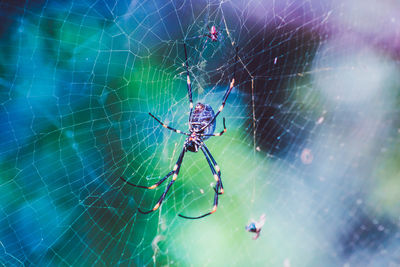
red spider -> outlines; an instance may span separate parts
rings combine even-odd
[[[195,36],[187,39],[193,39],[205,37],[208,37],[204,43],[203,48],[204,49],[206,45],[208,40],[209,40],[210,38],[211,42],[215,42],[219,41],[219,38],[220,32],[214,25],[210,27],[208,26],[207,25],[208,31],[208,33],[207,34],[203,34],[198,36]]]
[[[209,34],[205,34],[204,36],[206,36],[210,38],[212,42],[218,41],[218,37],[219,31],[217,31],[215,26],[213,26],[212,25],[211,30],[208,25],[207,27],[209,31]]]

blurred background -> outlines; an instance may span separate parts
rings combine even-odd
[[[61,266],[285,266],[400,266],[400,33],[399,2],[366,0],[284,1],[263,0],[201,1],[171,1],[97,0],[0,1],[0,262],[4,266],[38,265]],[[154,191],[128,186],[120,177],[139,185],[152,185],[173,169],[186,137],[165,129],[149,116],[149,111],[173,127],[187,132],[189,116],[183,42],[188,46],[188,60],[194,100],[209,104],[217,111],[236,67],[236,84],[217,122],[216,132],[222,129],[222,117],[226,117],[227,134],[207,140],[207,145],[221,169],[225,192],[220,198],[217,213],[199,220],[185,220],[176,215],[196,216],[212,210],[214,179],[203,153],[186,153],[179,176],[160,209],[148,215],[137,213],[138,206],[146,211],[154,206],[169,181]],[[264,214],[265,221],[257,241],[244,227],[258,221]],[[212,25],[218,30],[218,40],[213,42],[207,35]],[[239,59],[234,61],[236,46]]]

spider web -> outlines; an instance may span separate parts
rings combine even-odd
[[[21,265],[81,265],[264,266],[396,266],[400,265],[399,168],[399,103],[398,98],[400,45],[398,3],[386,1],[245,1],[1,1],[0,112],[0,261],[4,266]],[[165,129],[149,116],[149,111],[172,127],[187,131],[189,115],[183,45],[184,41],[188,48],[188,59],[194,102],[208,103],[216,110],[220,105],[236,67],[235,86],[217,122],[216,132],[222,130],[222,117],[226,117],[228,131],[221,137],[213,137],[205,142],[221,168],[225,194],[220,196],[217,213],[200,220],[185,220],[176,215],[197,216],[212,210],[215,181],[202,153],[186,153],[179,175],[159,210],[147,215],[137,213],[138,206],[147,211],[153,207],[169,181],[153,191],[128,186],[120,176],[135,184],[151,185],[171,171],[182,149],[185,137]],[[263,214],[266,221],[257,241],[244,229],[248,223],[257,221]],[[213,24],[219,32],[217,43],[203,36]],[[238,61],[233,60],[238,46]]]

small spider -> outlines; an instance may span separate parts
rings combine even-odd
[[[206,45],[208,40],[211,40],[211,42],[217,42],[219,39],[219,33],[220,35],[219,29],[218,31],[214,25],[210,27],[208,26],[207,25],[208,33],[206,34],[204,34],[197,36],[189,38],[187,39],[195,39],[205,37],[207,37],[206,41],[204,42],[203,49],[204,49]]]
[[[214,25],[213,25],[210,30],[209,26],[207,26],[209,33],[207,34],[202,35],[206,37],[207,37],[207,38],[203,46],[203,50],[202,48],[203,51],[206,45],[208,40],[210,39],[212,43],[213,42],[217,42],[218,40],[219,31],[218,31]]]
[[[207,34],[203,34],[198,36],[195,36],[187,39],[195,39],[203,37],[208,37],[212,42],[216,42],[218,41],[218,37],[220,33],[219,30],[218,31],[214,25],[210,27],[208,26],[207,25],[208,32]],[[206,41],[207,42],[208,38]]]
[[[177,133],[188,136],[185,141],[181,152],[176,163],[171,171],[165,176],[152,186],[142,186],[131,183],[121,177],[120,178],[126,183],[132,186],[147,189],[155,189],[169,177],[173,175],[171,180],[154,207],[148,211],[143,211],[139,208],[140,213],[147,214],[156,210],[159,208],[166,196],[171,186],[177,179],[184,156],[187,151],[194,152],[202,151],[207,161],[216,182],[213,209],[209,212],[196,217],[190,217],[179,214],[179,216],[188,219],[199,219],[214,213],[217,209],[219,195],[224,193],[220,169],[204,142],[207,139],[212,136],[220,136],[226,132],[225,118],[223,118],[223,123],[224,129],[218,133],[214,133],[216,125],[216,119],[224,107],[227,99],[234,86],[235,82],[236,63],[235,64],[233,76],[229,87],[225,93],[222,103],[217,112],[215,113],[210,105],[201,103],[197,103],[193,111],[193,106],[191,85],[187,55],[186,44],[184,44],[186,70],[187,76],[187,85],[190,111],[189,118],[189,133],[183,132],[168,126],[150,113],[148,114],[164,127]],[[235,63],[237,62],[237,54],[238,52],[236,47]]]
[[[213,25],[210,30],[209,26],[207,26],[208,30],[209,30],[209,34],[205,34],[204,36],[206,36],[210,38],[212,42],[214,42],[218,41],[218,37],[219,31],[217,31],[216,27]]]

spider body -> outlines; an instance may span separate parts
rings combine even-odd
[[[166,179],[172,175],[172,178],[161,196],[154,207],[148,211],[142,211],[139,207],[139,212],[146,214],[157,210],[161,205],[171,187],[177,178],[183,161],[184,156],[187,151],[194,152],[202,151],[206,159],[216,183],[214,189],[215,193],[214,198],[214,204],[211,211],[200,216],[194,217],[185,216],[180,214],[178,216],[188,219],[200,219],[213,213],[217,210],[218,202],[218,196],[224,193],[221,177],[221,171],[211,153],[204,142],[207,139],[212,136],[220,136],[226,132],[225,118],[223,118],[223,122],[224,130],[218,133],[214,133],[216,126],[216,118],[223,109],[227,99],[234,86],[235,79],[236,63],[235,66],[232,80],[225,94],[221,105],[215,114],[214,111],[210,105],[198,102],[194,108],[193,107],[191,84],[187,57],[186,45],[184,44],[187,78],[187,83],[189,102],[190,113],[189,118],[189,133],[184,132],[168,126],[150,113],[148,114],[152,117],[165,128],[187,136],[180,154],[177,161],[172,170],[167,175],[151,186],[142,186],[131,183],[121,177],[119,178],[131,186],[148,189],[154,189],[163,183]],[[235,61],[237,62],[238,57],[236,48],[236,54]],[[214,26],[210,31],[216,31]]]
[[[189,137],[185,140],[185,146],[187,150],[193,152],[197,152],[201,146],[202,142],[210,137],[214,133],[216,125],[216,121],[213,119],[215,115],[213,110],[211,106],[207,104],[203,104],[199,102],[196,104],[195,108],[190,117],[189,122],[189,130],[191,133]]]
[[[210,30],[210,27],[209,30],[209,34],[207,36],[212,40],[210,41],[214,42],[218,41],[218,37],[219,31],[217,31],[216,27],[213,25]]]
[[[192,131],[198,134],[205,134],[204,140],[208,139],[210,134],[211,135],[214,133],[216,125],[216,121],[212,119],[216,116],[211,106],[207,104],[197,103],[191,117],[189,121]]]

